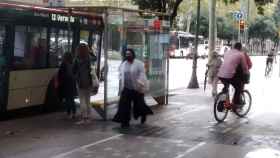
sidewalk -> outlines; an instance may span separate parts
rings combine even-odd
[[[246,118],[241,119],[230,113],[225,123],[217,124],[213,116],[213,99],[210,95],[210,87],[204,92],[202,88],[198,89],[178,89],[170,93],[169,104],[165,106],[154,106],[153,110],[155,114],[149,117],[146,125],[140,125],[139,121],[132,120],[130,130],[119,129],[119,125],[109,120],[105,122],[95,113],[93,123],[82,125],[76,125],[74,120],[66,119],[65,113],[60,112],[26,118],[0,122],[0,158],[94,158],[226,158],[255,158],[261,155],[268,158],[278,158],[280,154],[280,129],[278,125],[280,117],[278,107],[275,103],[277,97],[268,104],[260,101],[264,98],[268,98],[266,91],[261,88],[257,88],[253,85],[255,91],[251,91],[255,102],[253,108]],[[109,119],[112,118],[116,110],[115,108],[109,108]],[[274,81],[268,86],[275,87]],[[262,81],[267,87],[268,82]]]
[[[66,114],[59,112],[26,118],[4,121],[0,122],[0,158],[6,158],[11,157],[20,158],[41,157],[39,158],[50,157],[52,155],[56,155],[80,146],[101,140],[119,135],[126,135],[119,129],[119,125],[110,121],[116,110],[116,108],[109,108],[108,112],[109,120],[104,122],[100,116],[96,113],[93,114],[93,119],[92,123],[85,125],[76,125],[74,121],[66,118]],[[154,124],[147,128],[138,127],[139,121],[132,121],[132,133],[128,133],[129,135],[134,134],[147,133],[158,128],[155,124],[159,125],[158,121],[176,116],[178,108],[180,108],[181,112],[186,112],[193,109],[192,105],[196,102],[198,104],[212,101],[207,97],[201,100],[201,96],[205,95],[201,89],[192,90],[188,89],[182,89],[178,90],[172,91],[169,99],[170,105],[158,106],[153,107],[155,115],[149,117],[148,124]]]

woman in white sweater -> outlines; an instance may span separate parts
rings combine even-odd
[[[146,115],[153,114],[152,110],[149,108],[145,102],[144,97],[144,93],[148,88],[148,82],[146,78],[144,66],[143,62],[139,60],[135,59],[135,53],[133,49],[127,49],[125,53],[125,61],[121,64],[119,69],[120,73],[120,89],[121,93],[120,97],[118,110],[113,120],[114,121],[120,123],[122,128],[126,128],[129,127],[129,124],[131,116],[131,109],[133,104],[133,110],[134,118],[137,119],[139,118],[137,117],[141,117],[141,123],[145,123],[146,119]]]

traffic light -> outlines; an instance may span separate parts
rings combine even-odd
[[[240,20],[239,24],[240,26],[240,30],[244,30],[245,28],[245,21],[244,20]]]

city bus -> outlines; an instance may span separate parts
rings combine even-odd
[[[188,32],[180,31],[171,31],[170,34],[170,47],[169,54],[171,58],[187,57],[190,56],[194,47],[195,41],[195,35],[192,34]],[[199,36],[198,55],[200,57],[204,58],[207,56],[208,50],[207,52],[208,45],[207,41],[203,40],[203,36]]]
[[[56,9],[33,6],[4,3],[0,3],[0,109],[1,113],[9,111],[41,105],[40,107],[56,106],[54,102],[57,98],[54,86],[54,77],[56,74],[64,53],[67,52],[75,53],[76,46],[80,43],[87,43],[96,54],[100,56],[102,39],[102,34],[104,30],[103,16],[91,14],[84,12],[72,11],[69,9]]]
[[[170,34],[170,48],[171,48],[169,53],[170,57],[185,57],[190,53],[190,49],[193,44],[195,37],[195,36],[187,32],[179,31],[171,31]]]

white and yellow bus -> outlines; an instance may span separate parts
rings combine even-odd
[[[101,51],[101,42],[104,25],[102,16],[79,12],[60,9],[55,9],[39,7],[24,5],[20,5],[0,2],[0,111],[4,113],[8,111],[40,105],[45,105],[41,107],[56,106],[57,95],[52,81],[56,73],[62,57],[64,53],[68,51],[74,53],[77,45],[81,42],[85,42],[96,49],[99,55]]]

